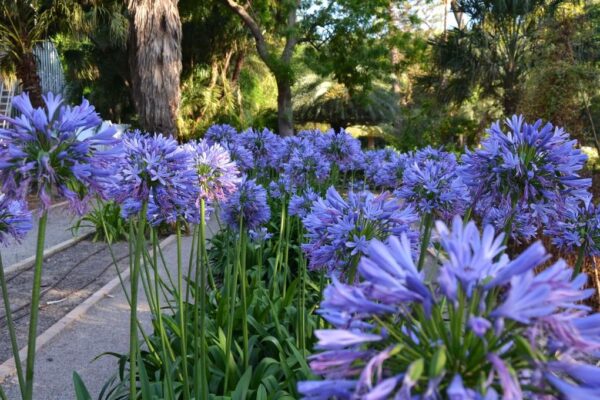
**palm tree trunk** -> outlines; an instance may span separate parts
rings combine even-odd
[[[44,102],[42,96],[41,82],[37,72],[37,67],[34,54],[31,52],[25,52],[22,56],[16,68],[16,74],[22,85],[23,91],[29,93],[31,102],[34,107],[44,107]]]
[[[152,132],[160,132],[177,136],[177,120],[180,102],[180,75],[182,67],[181,41],[182,35],[181,23],[177,6],[177,0],[129,0],[128,7],[131,17],[132,35],[130,39],[130,65],[135,105],[139,115],[140,123],[145,130]]]

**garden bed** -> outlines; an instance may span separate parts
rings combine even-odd
[[[107,243],[96,243],[89,240],[85,240],[48,258],[44,262],[44,270],[42,280],[38,335],[46,330],[117,275]],[[7,275],[8,287],[19,346],[24,347],[27,340],[31,293],[31,287],[33,279],[33,266]],[[0,314],[0,363],[12,357],[10,342],[6,328],[6,316],[3,303]],[[128,249],[127,242],[112,244],[114,255],[117,260],[121,271],[128,267]]]

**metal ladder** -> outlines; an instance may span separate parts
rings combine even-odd
[[[12,99],[15,93],[16,86],[14,83],[10,84],[7,84],[0,80],[0,115],[10,116],[12,108]],[[0,128],[6,128],[6,121],[0,121]]]

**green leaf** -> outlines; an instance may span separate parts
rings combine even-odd
[[[91,400],[91,396],[86,387],[83,381],[77,372],[73,371],[73,381],[75,390],[76,398],[78,400]]]
[[[412,362],[409,367],[407,373],[413,382],[417,382],[421,377],[423,373],[424,367],[424,360],[425,359],[421,358]]]
[[[444,346],[440,346],[436,351],[433,356],[430,363],[429,368],[429,377],[434,378],[440,375],[444,369],[447,360],[446,349]]]
[[[250,366],[244,373],[240,379],[232,395],[232,400],[245,400],[248,395],[249,385],[252,375],[252,367]]]

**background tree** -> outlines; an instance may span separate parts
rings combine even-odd
[[[493,98],[498,101],[504,113],[508,115],[515,113],[522,96],[528,72],[534,60],[531,56],[535,48],[540,45],[540,33],[562,0],[456,0],[453,5],[453,12],[469,22],[462,27],[457,27],[438,36],[432,43],[434,54],[433,62],[438,71],[431,76],[439,88],[438,94],[449,100],[460,102],[465,101],[476,91],[480,91],[480,96]]]
[[[132,90],[140,125],[147,131],[161,132],[176,136],[178,132],[177,125],[178,112],[180,103],[180,77],[182,66],[181,40],[182,36],[181,23],[177,6],[177,0],[129,0],[128,5],[131,24],[131,33],[129,47]]]
[[[38,1],[16,0],[3,0],[0,4],[0,71],[6,77],[14,74],[19,80],[24,91],[29,92],[32,103],[35,107],[43,106],[42,91],[34,53],[34,48],[40,43],[48,39],[51,26],[61,20],[65,11],[73,17],[78,8],[66,1]]]
[[[283,136],[290,136],[294,133],[293,121],[292,88],[294,77],[291,63],[295,48],[300,39],[299,34],[297,16],[301,4],[301,0],[286,0],[275,2],[267,1],[250,3],[242,4],[232,0],[222,0],[235,14],[239,16],[254,38],[258,55],[274,76],[277,84],[277,97],[278,131]],[[264,33],[266,29],[273,37],[273,43],[270,43]]]

